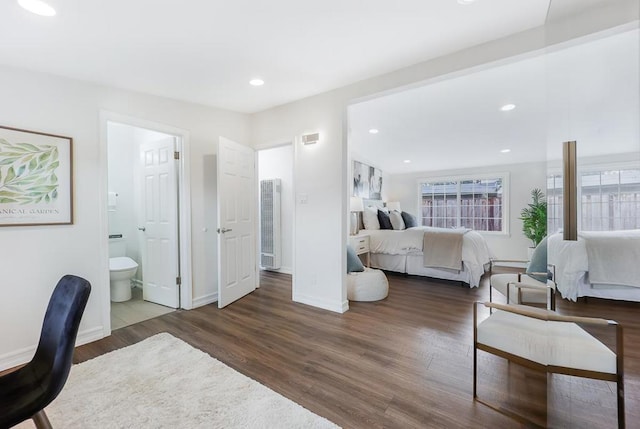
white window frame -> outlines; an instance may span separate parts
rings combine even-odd
[[[578,230],[582,232],[582,177],[583,173],[591,171],[622,170],[631,170],[640,168],[640,164],[635,161],[620,161],[618,162],[594,163],[587,163],[579,164],[577,170],[577,177],[579,182],[577,184],[577,212]],[[547,170],[546,178],[552,175],[558,175],[562,176],[563,170],[559,167],[554,167]],[[548,190],[546,190],[544,194],[548,194]]]
[[[510,172],[496,172],[494,173],[485,173],[458,175],[426,177],[421,178],[416,181],[417,195],[417,210],[420,220],[420,225],[422,225],[422,184],[430,182],[459,182],[465,180],[475,180],[502,179],[503,194],[502,203],[502,231],[491,231],[473,230],[483,235],[496,236],[510,236]],[[458,223],[460,220],[458,211]]]

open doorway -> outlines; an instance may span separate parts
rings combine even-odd
[[[260,203],[259,208],[259,236],[258,245],[260,269],[291,275],[293,271],[293,241],[294,197],[293,174],[293,144],[288,144],[277,147],[259,150],[257,154]]]
[[[107,210],[109,245],[110,311],[111,328],[116,329],[168,313],[180,307],[179,196],[179,151],[182,140],[177,136],[122,123],[109,121],[107,125],[108,192],[107,199]]]

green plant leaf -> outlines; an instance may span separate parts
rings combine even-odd
[[[520,218],[523,222],[523,234],[532,241],[536,247],[546,235],[547,229],[547,205],[544,193],[540,189],[536,188],[531,191],[532,202],[526,207],[521,210]]]
[[[9,182],[15,178],[15,172],[13,167],[10,167],[8,170],[7,175],[5,179],[5,183],[8,182]]]
[[[20,148],[22,148],[31,151],[40,152],[44,149],[50,145],[39,147],[32,145],[34,144],[24,143],[18,143],[14,146]]]

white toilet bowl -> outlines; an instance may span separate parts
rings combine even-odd
[[[131,300],[131,280],[137,271],[138,265],[134,260],[128,257],[114,257],[109,259],[110,279],[111,301],[116,302],[121,302]]]

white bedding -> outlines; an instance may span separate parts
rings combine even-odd
[[[425,230],[434,229],[430,227],[415,227],[403,230],[368,230],[364,231],[370,236],[370,250],[372,254],[404,255],[415,254],[421,255]],[[480,278],[485,273],[485,265],[489,263],[492,255],[484,238],[477,231],[469,231],[463,235],[462,256],[462,260],[470,274],[470,287],[478,287]],[[440,278],[449,278],[447,277],[437,277]]]
[[[548,263],[555,265],[557,287],[563,297],[574,301],[581,296],[595,296],[604,298],[621,299],[640,301],[640,278],[637,274],[640,264],[637,258],[637,247],[640,243],[640,230],[633,231],[591,232],[580,232],[577,241],[564,241],[561,233],[551,235],[548,240]],[[598,271],[596,279],[602,283],[592,284],[589,278],[589,270],[590,264],[589,253],[595,258]],[[620,246],[612,248],[608,245],[600,247],[602,243],[593,237],[600,238],[605,235],[615,240],[620,240]],[[625,292],[624,298],[620,298],[614,293],[607,294],[607,290],[626,289],[630,287],[637,289],[637,293]],[[588,242],[592,247],[588,253],[587,247]],[[636,237],[630,241],[628,237]],[[609,274],[605,273],[609,267]]]

